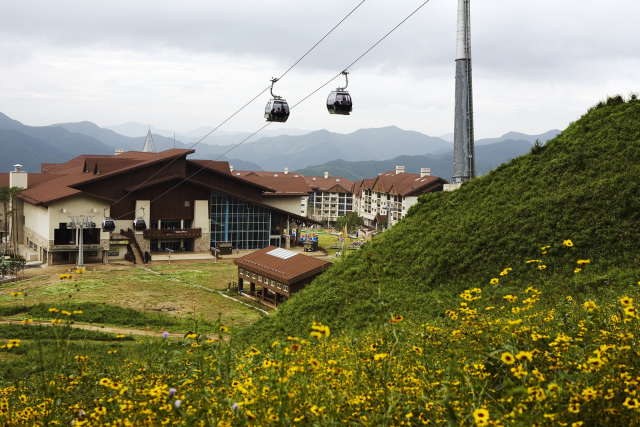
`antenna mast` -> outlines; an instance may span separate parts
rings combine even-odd
[[[453,177],[453,183],[456,184],[471,180],[475,177],[474,134],[473,109],[471,45],[470,36],[470,0],[458,0],[458,17],[457,40],[456,71],[455,100],[454,152]]]

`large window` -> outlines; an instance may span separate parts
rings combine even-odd
[[[231,242],[233,248],[248,249],[261,249],[269,246],[269,240],[271,224],[271,217],[269,209],[236,198],[212,192],[211,201],[211,246],[216,246],[216,242]]]

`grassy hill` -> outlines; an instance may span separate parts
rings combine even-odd
[[[364,328],[384,313],[398,313],[418,321],[443,315],[443,307],[450,307],[461,291],[475,287],[484,288],[484,296],[501,300],[502,296],[533,286],[545,290],[547,303],[552,303],[557,292],[575,292],[583,297],[601,295],[640,280],[640,226],[640,101],[613,97],[595,107],[544,146],[534,146],[529,153],[502,165],[485,176],[463,185],[457,192],[424,195],[401,222],[359,251],[338,262],[327,272],[281,307],[276,314],[260,321],[246,331],[245,338],[271,340],[280,333],[299,334],[315,319],[340,330]],[[579,273],[573,273],[578,259],[589,259],[591,263]],[[505,276],[498,275],[505,267],[514,269]],[[562,244],[567,238],[573,242],[572,248]],[[489,286],[491,278],[500,279],[497,285]],[[541,263],[524,263],[537,258]]]

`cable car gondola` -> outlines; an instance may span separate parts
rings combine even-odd
[[[270,99],[265,108],[265,112],[264,116],[267,121],[272,122],[286,122],[289,116],[290,112],[289,107],[285,99],[282,98],[273,94],[273,87],[274,83],[278,81],[277,77],[272,79],[271,91],[272,99]]]
[[[102,224],[102,231],[105,232],[111,233],[111,232],[115,231],[116,227],[115,221],[111,218],[108,217],[103,219]]]
[[[343,71],[342,73],[347,81],[347,83],[344,87],[340,87],[335,90],[331,91],[327,100],[327,110],[329,110],[329,114],[339,114],[344,116],[348,116],[353,109],[353,104],[351,100],[351,96],[346,90],[349,85],[349,78],[346,71]]]
[[[346,81],[346,85],[342,88],[338,88],[330,93],[327,99],[327,108],[330,114],[349,115],[352,110],[352,100],[350,95],[346,89],[348,85],[348,72],[344,71],[342,73],[345,77]]]
[[[140,208],[143,210],[143,216],[136,218],[133,223],[133,227],[135,231],[144,231],[147,229],[147,225],[145,220],[144,217],[144,208]]]
[[[109,208],[104,208],[103,213],[104,218],[102,222],[102,232],[107,232],[111,233],[111,232],[115,231],[116,226],[115,222],[112,218],[108,217],[106,217],[106,210]]]

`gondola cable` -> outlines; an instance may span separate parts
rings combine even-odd
[[[282,79],[285,76],[336,29],[367,0],[363,0],[344,17],[327,33],[279,77],[275,81]],[[210,135],[239,113],[268,90],[272,88],[273,83],[264,89],[216,127],[187,149],[192,149]],[[137,190],[138,188],[146,183],[179,158],[177,157],[170,162],[158,171],[137,186],[130,192],[120,198],[109,206],[112,207]],[[217,160],[224,155],[224,154],[215,159]],[[238,146],[247,140],[245,139]]]
[[[290,109],[294,108],[325,87],[345,72],[354,65],[385,39],[429,2],[431,0],[426,0],[416,9],[386,34],[372,46],[368,49],[344,69],[318,88],[292,106]],[[261,131],[271,124],[273,122],[268,122],[266,124],[239,143],[234,146],[213,160],[211,160],[194,173],[149,202],[144,207],[150,206],[154,202],[170,192],[200,172],[208,167],[208,165],[216,161],[236,148]],[[136,211],[131,211],[115,219],[119,219]]]

